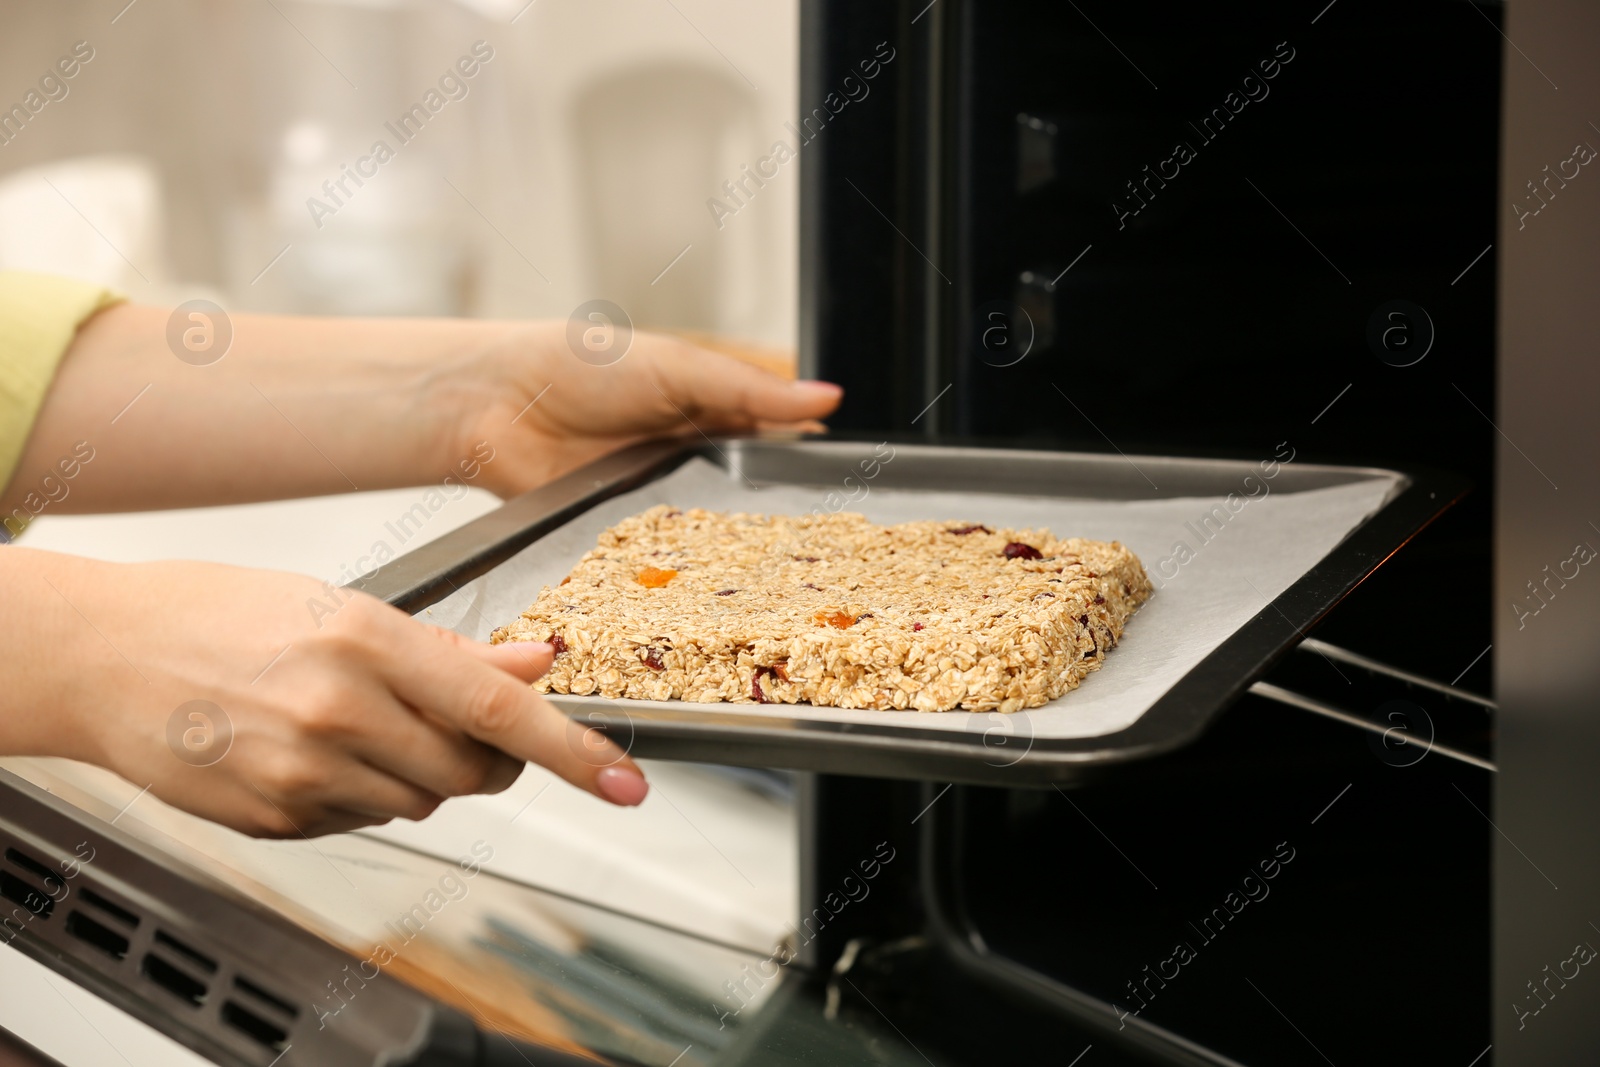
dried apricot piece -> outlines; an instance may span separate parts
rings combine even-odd
[[[827,625],[842,629],[850,627],[857,621],[857,617],[843,612],[836,612],[830,613],[820,612],[815,615],[814,619],[818,625]]]
[[[669,569],[659,569],[652,567],[646,567],[635,577],[638,583],[648,588],[663,588],[677,576],[678,571]]]

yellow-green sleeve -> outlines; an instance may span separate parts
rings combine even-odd
[[[125,298],[101,286],[67,278],[23,272],[0,272],[0,489],[9,485],[54,374],[78,327],[94,313]]]

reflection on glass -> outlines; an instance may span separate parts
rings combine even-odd
[[[772,960],[574,899],[499,878],[482,868],[495,854],[491,842],[476,840],[453,863],[357,833],[294,841],[256,841],[143,797],[116,824],[174,864],[187,864],[232,886],[354,956],[339,972],[312,979],[320,994],[311,1007],[323,1028],[340,1026],[340,1013],[382,972],[468,1013],[487,1030],[573,1052],[596,1052],[646,1064],[715,1064],[783,984]],[[6,767],[94,815],[109,819],[135,799],[137,789],[100,770],[56,760],[7,760]]]

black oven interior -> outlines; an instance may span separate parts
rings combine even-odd
[[[1490,753],[1490,536],[1493,471],[1495,241],[1502,7],[1495,3],[1042,5],[1005,0],[804,5],[804,101],[823,101],[889,41],[896,52],[866,97],[844,106],[805,149],[802,352],[812,371],[848,387],[837,425],[855,433],[1050,445],[1120,453],[1211,454],[1437,467],[1464,473],[1475,485],[1467,499],[1394,557],[1321,624],[1314,641],[1279,664],[1267,679],[1351,712],[1343,723],[1248,695],[1192,748],[1070,790],[913,787],[827,777],[817,780],[813,876],[824,894],[828,864],[915,816],[920,868],[868,913],[857,913],[822,953],[852,975],[860,1003],[924,1020],[929,1043],[978,1063],[1000,1044],[1035,1054],[1149,1057],[1159,1062],[1325,1063],[1362,1060],[1369,1049],[1470,1060],[1488,1045]],[[1362,664],[1361,656],[1446,685],[1429,688]],[[1421,974],[1392,1008],[1370,994]],[[937,1024],[981,1009],[992,1025]],[[1439,747],[1396,746],[1396,726]]]

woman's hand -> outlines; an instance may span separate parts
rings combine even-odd
[[[13,547],[0,551],[0,639],[7,651],[0,673],[0,753],[63,756],[100,764],[177,807],[258,836],[287,837],[337,832],[401,817],[420,820],[448,796],[504,790],[530,759],[613,804],[637,805],[649,789],[628,755],[596,731],[585,731],[527,687],[550,666],[552,650],[540,644],[481,645],[421,624],[365,594],[337,590],[335,613],[312,612],[311,601],[330,602],[327,589],[306,577],[198,563],[108,564]]]
[[[168,345],[169,309],[124,305],[104,310],[81,328],[59,369],[11,483],[0,494],[0,516],[20,506],[34,514],[190,507],[438,483],[493,448],[494,462],[482,464],[481,484],[505,496],[521,492],[635,440],[668,432],[694,436],[774,425],[811,428],[838,405],[841,391],[828,383],[793,383],[734,359],[674,338],[638,332],[616,362],[573,351],[565,322],[511,323],[468,320],[333,319],[241,314],[232,316],[229,347],[210,363],[181,360]],[[57,472],[67,457],[94,456],[68,485]]]
[[[732,358],[669,336],[636,333],[625,354],[614,362],[585,360],[570,349],[565,323],[540,323],[517,328],[486,344],[481,353],[459,362],[437,383],[440,407],[456,412],[461,431],[451,455],[469,457],[476,442],[487,442],[495,449],[495,461],[484,467],[484,484],[505,497],[548,481],[629,443],[666,433],[692,437],[765,428],[821,430],[817,421],[837,408],[842,391],[832,383],[787,380]]]

